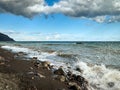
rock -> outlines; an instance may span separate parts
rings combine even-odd
[[[113,87],[114,86],[114,82],[109,82],[108,85],[109,87]]]
[[[48,61],[43,61],[45,62],[41,62],[42,67],[46,69],[50,70],[50,62]],[[40,65],[39,64],[39,66],[40,66]]]
[[[31,58],[34,60],[35,60],[39,59],[36,57]]]
[[[84,82],[85,80],[82,76],[78,75],[77,77],[76,75],[76,80],[80,82]]]
[[[49,61],[45,61],[41,63],[43,64],[41,65],[46,66],[50,66],[50,62]]]
[[[39,73],[36,74],[41,78],[45,78],[45,76]]]
[[[59,75],[55,78],[58,80],[62,82],[65,82],[66,81],[66,77],[62,75]]]
[[[36,77],[32,77],[32,80],[36,79],[34,78]]]
[[[0,65],[5,65],[5,62],[0,62]]]
[[[35,67],[37,67],[38,69],[38,67],[41,62],[34,57],[34,58],[31,59],[31,63],[33,63]]]
[[[77,83],[73,82],[69,82],[68,85],[71,87],[68,87],[72,90],[83,90],[81,88]]]
[[[81,73],[83,73],[83,69],[82,71],[78,66],[76,69],[76,71],[77,71]]]
[[[33,70],[33,67],[30,67],[31,70]]]
[[[72,72],[70,71],[68,71],[67,74],[69,77],[72,76]]]
[[[69,80],[71,81],[75,81],[76,79],[76,75],[75,74],[71,74],[73,75],[69,76]]]
[[[16,54],[19,56],[23,56],[26,55],[24,52],[20,52]]]
[[[6,61],[4,57],[0,56],[0,65],[4,65]]]
[[[5,61],[5,58],[1,56],[0,57],[0,61]]]
[[[59,75],[65,75],[65,73],[63,69],[62,68],[58,68],[60,69],[54,71],[54,74]]]

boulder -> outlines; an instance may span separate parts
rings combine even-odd
[[[70,90],[83,90],[81,88],[77,83],[73,82],[70,82],[68,83]]]
[[[36,74],[41,78],[47,78],[45,76],[39,73]]]
[[[108,85],[109,87],[113,87],[115,85],[114,82],[109,82]]]
[[[24,56],[27,55],[23,52],[19,52],[18,51],[17,56]]]
[[[46,67],[50,66],[50,62],[49,61],[46,61],[42,62],[42,64],[45,68]]]
[[[38,68],[40,67],[44,67],[42,68],[50,70],[50,62],[48,61],[43,61],[45,62],[40,62],[42,63],[38,64]]]
[[[76,71],[81,72],[79,73],[83,73],[83,69],[82,71],[79,67],[76,67]]]
[[[56,78],[56,80],[58,80],[62,82],[65,82],[66,81],[66,77],[62,75],[58,75]]]
[[[31,58],[34,60],[35,60],[39,59],[36,57]]]
[[[54,74],[59,75],[65,75],[65,73],[63,69],[62,68],[58,68],[60,69],[54,71]]]

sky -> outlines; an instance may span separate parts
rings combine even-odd
[[[31,3],[30,0],[0,0],[0,32],[1,32],[8,35],[17,41],[120,41],[120,0],[31,0]]]

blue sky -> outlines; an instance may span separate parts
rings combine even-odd
[[[0,32],[4,33],[8,35],[18,41],[120,41],[120,21],[107,23],[105,22],[98,22],[96,18],[95,21],[92,17],[88,18],[75,17],[67,15],[63,13],[58,13],[50,14],[44,15],[46,14],[38,14],[34,16],[31,18],[24,17],[23,15],[17,15],[13,13],[0,13]],[[55,4],[53,3],[58,3],[61,1],[57,0],[46,0],[47,5],[49,6],[53,6]]]

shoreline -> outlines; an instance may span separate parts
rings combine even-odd
[[[77,76],[71,73],[72,72],[67,72],[67,75],[60,67],[58,70],[54,70],[52,73],[52,67],[48,61],[43,61],[45,62],[38,61],[36,57],[34,57],[30,60],[22,60],[24,59],[20,57],[25,55],[24,54],[23,52],[15,53],[13,53],[7,50],[0,48],[0,76],[1,80],[6,84],[4,84],[0,86],[3,89],[0,89],[1,90],[88,90],[88,82],[81,76]],[[2,77],[3,76],[5,77]],[[7,80],[9,81],[6,81]]]

